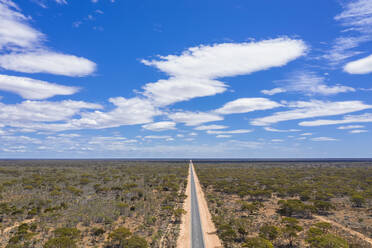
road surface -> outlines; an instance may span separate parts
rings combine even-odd
[[[190,161],[191,185],[191,237],[192,241],[191,242],[191,248],[205,248],[203,233],[201,220],[200,216],[199,207],[195,184],[193,166],[192,161]]]

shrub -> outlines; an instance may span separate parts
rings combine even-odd
[[[65,237],[71,239],[77,239],[80,235],[80,231],[76,228],[72,228],[64,227],[62,228],[57,228],[54,232],[55,237]]]
[[[335,235],[331,234],[326,234],[322,235],[319,235],[307,240],[307,242],[309,242],[312,248],[349,248],[347,241]]]
[[[271,225],[265,225],[261,227],[260,230],[259,236],[262,238],[272,241],[276,239],[279,235],[280,233],[280,229],[278,227]]]
[[[243,247],[254,248],[272,248],[274,247],[272,243],[268,240],[265,239],[261,237],[256,237],[252,238],[248,238],[246,242],[243,246]]]
[[[363,207],[361,206],[365,203],[365,199],[362,195],[358,194],[353,194],[351,198],[351,201],[355,207]]]
[[[44,248],[77,248],[76,242],[73,240],[67,237],[56,237],[58,238],[53,238],[49,240],[45,243]]]

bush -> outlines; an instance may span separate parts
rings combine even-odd
[[[56,237],[58,238],[53,238],[49,240],[45,243],[44,248],[77,248],[75,241],[67,237]]]
[[[55,237],[65,237],[71,239],[75,239],[79,238],[80,234],[80,231],[76,228],[72,228],[65,227],[61,228],[58,228],[54,231]]]
[[[307,242],[310,243],[311,247],[314,248],[349,248],[347,241],[335,235],[331,234],[324,234],[326,235],[321,235],[315,236],[310,239],[307,239]]]
[[[358,194],[353,194],[351,198],[351,201],[355,207],[363,207],[361,206],[365,203],[365,199],[362,195]]]
[[[262,238],[272,241],[276,239],[279,235],[280,233],[280,229],[278,227],[271,225],[265,225],[261,227],[260,230],[259,236]]]
[[[136,235],[132,235],[131,231],[128,228],[124,227],[120,227],[116,229],[109,235],[109,237],[113,246],[120,248],[144,248],[148,247],[148,245],[145,239]]]
[[[147,248],[148,246],[147,241],[143,238],[136,235],[133,235],[132,237],[128,239],[128,242],[126,248]]]
[[[244,247],[253,248],[272,248],[274,247],[272,243],[268,240],[265,239],[261,237],[256,237],[252,238],[248,238],[246,243],[242,246]]]

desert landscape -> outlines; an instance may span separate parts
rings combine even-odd
[[[140,161],[106,160],[4,160],[0,162],[0,217],[1,247],[53,248],[88,247],[128,247],[132,248],[159,247],[197,247],[193,240],[195,225],[200,224],[202,246],[207,247],[316,247],[322,248],[337,247],[372,247],[372,207],[372,163],[347,161],[331,162],[236,162],[218,161],[214,162],[196,161],[194,165],[185,161]],[[199,212],[200,223],[194,223],[193,213],[195,209]],[[191,182],[196,183],[195,196],[190,193]],[[196,205],[191,203],[193,197],[198,198]]]

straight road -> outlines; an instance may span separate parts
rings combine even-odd
[[[194,178],[194,174],[193,165],[192,161],[190,161],[190,165],[191,183],[191,240],[191,248],[203,248],[205,247],[201,220],[200,216],[198,200],[197,196],[195,183]]]

